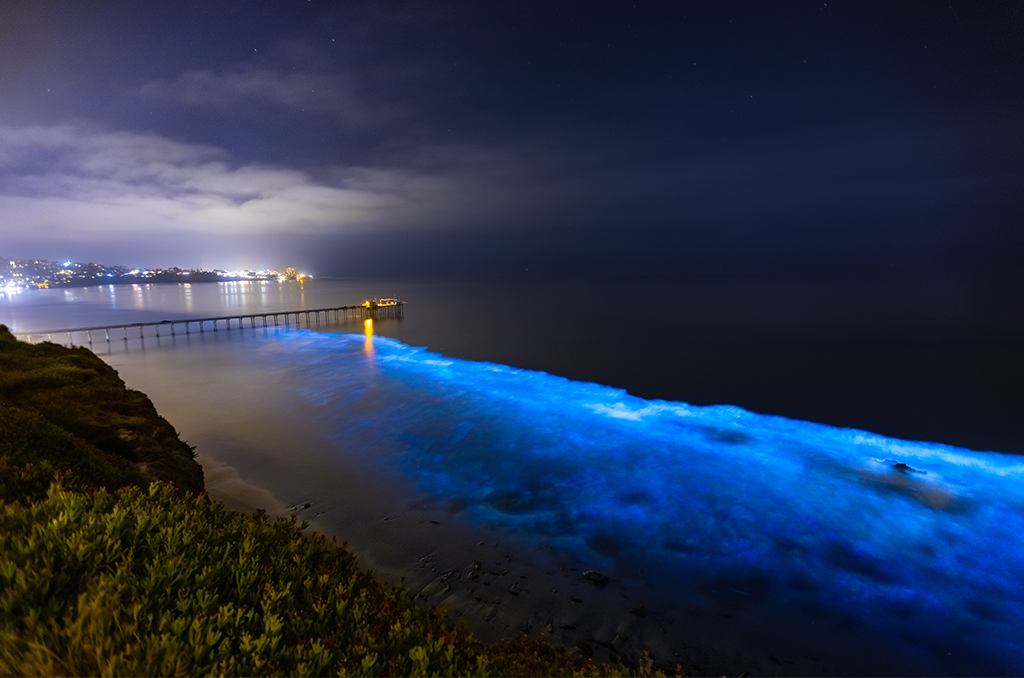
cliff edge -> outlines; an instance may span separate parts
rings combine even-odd
[[[0,463],[6,467],[30,468],[39,476],[40,458],[54,472],[71,470],[73,475],[84,477],[89,465],[100,464],[108,470],[116,470],[123,483],[138,484],[156,480],[168,481],[182,491],[201,494],[205,491],[202,467],[195,461],[193,448],[180,439],[172,425],[157,413],[154,405],[144,393],[127,388],[115,370],[85,347],[68,348],[54,343],[31,344],[18,341],[5,325],[0,325]],[[83,463],[87,456],[91,464]]]

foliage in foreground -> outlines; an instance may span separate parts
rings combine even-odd
[[[181,498],[159,483],[145,491],[130,486],[111,494],[105,490],[83,493],[52,488],[47,498],[29,505],[0,504],[0,674],[21,675],[569,675],[608,672],[560,648],[527,639],[494,645],[479,642],[463,627],[454,626],[439,611],[419,609],[401,588],[384,585],[357,566],[353,554],[318,535],[306,535],[294,521],[239,514],[201,498]]]

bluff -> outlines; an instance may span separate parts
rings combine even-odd
[[[143,393],[127,388],[115,370],[86,348],[69,348],[53,343],[31,344],[18,341],[5,325],[0,325],[0,469],[6,472],[2,483],[21,484],[23,490],[45,491],[46,479],[65,474],[98,485],[136,484],[143,487],[155,479],[170,482],[182,492],[204,493],[203,468],[196,462],[193,448],[180,439],[174,427],[158,414],[151,400]]]

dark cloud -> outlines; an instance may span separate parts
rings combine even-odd
[[[399,2],[352,6],[323,3],[33,3],[10,2],[0,34],[0,206],[6,255],[47,256],[51,250],[114,248],[133,263],[155,265],[170,251],[194,251],[226,268],[275,257],[308,260],[325,274],[365,269],[355,251],[387,249],[395,271],[476,275],[536,270],[578,275],[864,275],[895,270],[967,275],[992,267],[1010,274],[1022,241],[1015,224],[1022,213],[1021,52],[1011,29],[1020,12],[1009,5],[955,3],[920,8],[837,2],[767,7],[741,2],[595,9],[586,3],[424,6]]]

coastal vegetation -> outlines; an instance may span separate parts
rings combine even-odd
[[[485,644],[447,618],[443,610],[420,608],[403,588],[383,583],[358,565],[352,552],[291,519],[237,513],[207,498],[193,453],[143,394],[126,388],[115,371],[86,349],[21,343],[0,325],[0,675],[615,675],[625,668],[597,664],[535,637]]]

